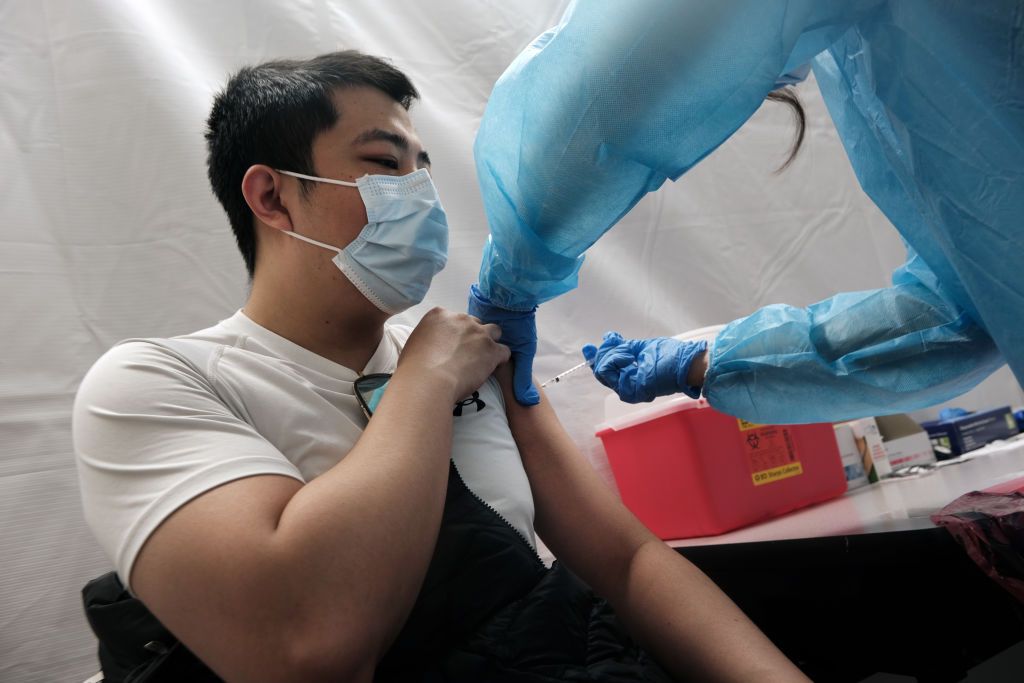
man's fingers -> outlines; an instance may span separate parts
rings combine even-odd
[[[482,325],[485,330],[492,340],[499,341],[502,335],[502,331],[499,325],[490,323]]]

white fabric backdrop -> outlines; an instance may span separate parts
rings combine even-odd
[[[326,1],[6,0],[0,4],[0,149],[4,186],[0,198],[0,276],[3,295],[0,400],[0,681],[79,681],[97,670],[94,642],[81,613],[79,592],[84,582],[108,569],[81,518],[69,430],[71,400],[84,372],[99,355],[121,338],[183,334],[231,315],[246,298],[246,276],[225,217],[207,187],[202,130],[213,92],[240,66],[273,58],[307,56],[348,47],[391,57],[424,93],[412,116],[434,160],[434,174],[452,227],[450,264],[437,280],[427,303],[464,310],[467,285],[475,280],[486,229],[472,161],[472,141],[493,82],[522,47],[560,16],[565,0]],[[794,130],[786,108],[768,104],[730,141],[679,182],[647,198],[591,252],[581,274],[581,288],[540,309],[537,373],[543,380],[579,361],[578,348],[614,328],[629,336],[665,335],[733,319],[769,302],[808,304],[838,291],[883,286],[904,255],[897,235],[859,189],[813,82],[799,88],[810,120],[805,147],[789,171],[775,176]],[[605,390],[583,372],[549,393],[569,430],[594,464],[611,480],[592,427],[602,419]],[[958,403],[969,407],[1020,403],[1023,395],[1006,370]],[[427,304],[402,317],[415,323]]]

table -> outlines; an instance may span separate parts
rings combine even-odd
[[[835,499],[770,520],[721,535],[669,541],[675,547],[803,538],[934,528],[929,516],[963,494],[1024,476],[1024,433],[1011,440],[998,442],[951,460],[940,462],[937,468],[924,474],[888,479],[850,491]]]
[[[933,524],[928,516],[961,495],[1024,476],[1024,440],[1024,436],[985,447],[913,477],[887,480],[848,492],[837,499],[719,536],[668,542],[711,577],[791,659],[799,663],[814,681],[854,682],[878,671],[916,676],[919,681],[951,682],[961,680],[969,669],[1024,638],[1024,607],[979,569],[945,529]]]

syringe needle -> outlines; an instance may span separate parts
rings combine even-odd
[[[541,384],[541,389],[553,383],[557,383],[559,382],[568,375],[577,371],[589,365],[589,361],[585,361],[559,374]]]

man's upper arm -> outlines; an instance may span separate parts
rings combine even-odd
[[[272,540],[280,513],[303,484],[297,468],[218,398],[205,375],[167,350],[148,344],[132,343],[113,348],[87,374],[76,398],[73,421],[75,447],[86,519],[126,584],[174,634],[220,674],[236,679],[267,676],[274,662],[285,662],[291,654],[282,650],[288,625],[275,619],[287,610],[276,604],[272,587],[281,570]]]

